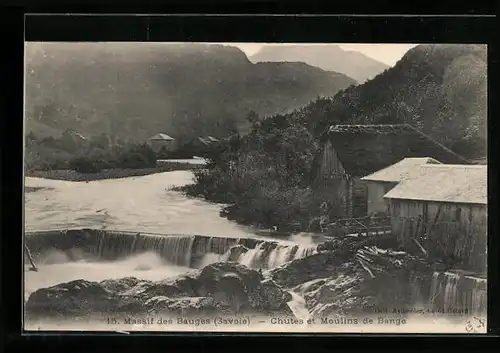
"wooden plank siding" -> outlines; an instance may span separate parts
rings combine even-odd
[[[409,252],[421,252],[420,246],[427,251],[428,255],[446,262],[451,262],[468,270],[482,272],[486,271],[487,257],[487,209],[485,205],[449,203],[390,199],[389,204],[391,215],[392,232],[397,235],[400,242]]]
[[[384,199],[384,195],[392,188],[398,184],[396,183],[388,182],[370,181],[366,181],[367,195],[367,214],[370,215],[383,213],[388,214],[389,205],[388,201]]]
[[[336,216],[340,217],[360,217],[366,215],[366,203],[367,197],[366,184],[358,178],[347,174],[345,169],[330,141],[327,141],[323,150],[320,163],[318,177],[315,183],[318,188],[329,195],[329,202],[338,205],[343,213]]]

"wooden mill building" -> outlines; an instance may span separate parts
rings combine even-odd
[[[423,158],[420,157],[416,158],[406,158],[395,164],[360,179],[365,182],[367,191],[367,215],[378,214],[389,214],[388,203],[384,196],[388,192],[403,180],[413,177],[421,173],[421,166],[429,164],[441,164],[440,162],[432,158],[427,157]]]
[[[367,202],[367,185],[361,178],[394,164],[406,158],[428,157],[444,163],[457,164],[468,162],[445,147],[408,124],[397,124],[395,125],[335,125],[330,127],[323,137],[322,142],[322,150],[316,161],[317,165],[316,173],[313,183],[316,189],[322,193],[330,195],[329,200],[330,209],[335,210],[336,215],[331,213],[330,217],[342,218],[361,217],[368,215]]]
[[[402,181],[389,191],[384,197],[388,202],[393,232],[407,248],[432,253],[441,259],[465,266],[467,269],[484,271],[487,261],[486,252],[487,240],[487,165],[461,165],[427,164],[420,167],[420,172]]]

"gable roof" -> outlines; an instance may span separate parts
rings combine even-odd
[[[158,133],[149,138],[149,140],[173,140],[175,139],[166,134],[162,133]]]
[[[487,167],[484,165],[450,165],[442,164],[434,165],[430,164],[420,166],[420,173],[402,181],[385,195],[384,198],[445,202],[460,203],[487,204]]]
[[[408,124],[402,124],[388,125],[380,124],[378,125],[335,125],[330,127],[326,135],[327,140],[330,141],[346,171],[350,176],[362,177],[391,165],[407,157],[431,157],[444,163],[455,164],[468,164],[469,162]]]
[[[367,176],[361,178],[361,180],[370,181],[393,182],[399,182],[403,180],[416,174],[420,173],[420,166],[427,164],[441,164],[440,162],[432,158],[428,157],[420,158],[406,158],[392,165]]]

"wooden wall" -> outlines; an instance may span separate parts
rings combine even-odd
[[[328,195],[327,197],[330,202],[339,205],[342,210],[342,214],[337,215],[341,218],[362,217],[367,215],[367,195],[366,184],[358,178],[354,178],[347,173],[344,167],[330,141],[325,144],[321,157],[321,161],[319,169],[318,178],[316,182],[317,187],[321,189]]]
[[[396,183],[384,182],[366,181],[367,195],[367,215],[371,215],[375,213],[388,213],[388,207],[389,209],[388,201],[384,199],[384,195],[392,188],[398,184]]]
[[[347,174],[345,169],[330,141],[328,141],[325,145],[322,153],[318,176],[319,180],[318,181],[320,185],[327,186],[331,180],[342,179],[347,180]]]
[[[424,249],[428,256],[433,257],[437,260],[457,266],[467,270],[482,272],[486,271],[487,257],[487,209],[486,205],[448,203],[390,199],[389,203],[391,216],[392,229],[404,247],[409,251],[424,254]]]

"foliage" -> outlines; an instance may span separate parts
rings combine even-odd
[[[394,67],[362,85],[348,87],[332,97],[319,97],[308,105],[287,114],[280,114],[263,118],[253,111],[246,116],[252,128],[247,135],[227,140],[217,156],[212,157],[208,170],[195,172],[196,183],[186,188],[189,194],[202,196],[210,200],[229,204],[223,213],[230,218],[246,223],[262,226],[289,226],[293,223],[305,224],[322,213],[319,208],[326,200],[325,195],[314,192],[310,187],[312,178],[315,172],[314,158],[319,152],[322,135],[331,124],[366,124],[409,123],[468,158],[483,154],[485,150],[486,94],[485,87],[486,77],[484,47],[474,46],[422,45],[413,49]],[[328,205],[328,214],[333,218],[339,205]]]
[[[156,167],[156,155],[150,147],[144,144],[126,144],[125,146],[103,147],[98,141],[94,142],[69,143],[63,138],[55,139],[51,137],[39,140],[34,133],[30,133],[26,141],[26,153],[25,164],[27,170],[46,170],[69,169],[84,173],[95,173],[105,169],[119,168],[126,169],[138,169]]]

